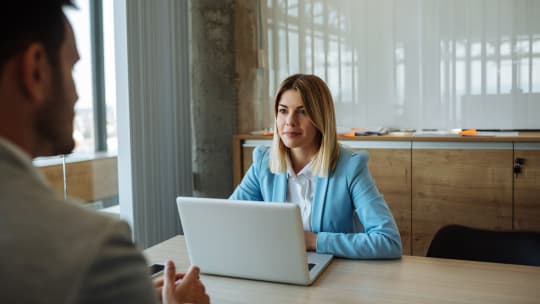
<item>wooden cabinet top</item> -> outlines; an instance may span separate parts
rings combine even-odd
[[[341,141],[345,141],[349,140],[354,141],[425,141],[431,141],[466,142],[540,142],[540,132],[519,132],[519,136],[413,136],[413,133],[407,133],[407,135],[393,135],[371,136],[358,136],[352,137],[340,136],[337,138]],[[239,140],[260,139],[272,140],[272,136],[268,136],[244,134],[235,135],[235,139]]]

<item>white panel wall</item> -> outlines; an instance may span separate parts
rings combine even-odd
[[[271,101],[278,84],[287,76],[296,73],[314,73],[326,80],[333,93],[339,124],[344,127],[453,128],[491,128],[540,129],[540,49],[540,1],[536,0],[266,0],[261,0],[263,43],[268,58],[266,71],[270,81],[268,92],[268,122],[272,123]]]

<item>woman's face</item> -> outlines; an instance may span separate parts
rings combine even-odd
[[[285,146],[292,150],[303,150],[301,151],[314,154],[318,151],[317,134],[317,130],[310,118],[305,111],[303,102],[300,93],[294,89],[290,89],[283,93],[278,103],[278,110],[276,118],[276,122],[278,133]]]

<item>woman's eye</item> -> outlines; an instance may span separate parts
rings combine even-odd
[[[279,113],[284,114],[286,113],[286,109],[280,108],[278,111]]]
[[[298,113],[304,115],[306,115],[306,111],[303,109],[299,110],[298,109]]]

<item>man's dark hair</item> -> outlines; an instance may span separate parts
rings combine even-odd
[[[1,5],[0,12],[0,71],[2,71],[5,63],[16,54],[35,42],[41,43],[44,46],[48,59],[53,65],[57,65],[59,60],[59,49],[66,35],[64,25],[65,16],[63,12],[63,7],[66,6],[76,7],[71,0],[41,0],[19,1],[15,0]]]

